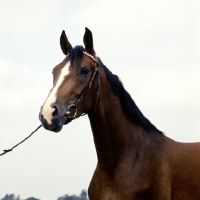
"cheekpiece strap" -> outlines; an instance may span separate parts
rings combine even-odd
[[[96,63],[95,70],[90,81],[88,86],[84,92],[82,93],[81,97],[77,100],[75,104],[72,104],[68,106],[68,112],[67,110],[66,114],[69,118],[74,119],[76,116],[77,110],[79,105],[83,102],[84,98],[88,91],[91,87],[94,79],[97,74],[96,94],[96,98],[95,96],[96,100],[95,102],[96,104],[99,89],[100,85],[100,77],[99,77],[100,75],[98,65],[99,67],[99,62],[97,60],[94,56],[90,54],[85,51],[82,52],[89,57]],[[70,116],[70,108],[74,108],[75,110],[75,114],[72,116]],[[81,115],[81,116],[86,114],[88,113],[84,113],[82,114]],[[93,103],[93,105],[92,108],[94,105]]]

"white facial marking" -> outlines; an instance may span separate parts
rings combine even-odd
[[[52,108],[51,105],[56,102],[57,97],[57,93],[58,89],[62,83],[66,75],[70,73],[69,72],[70,61],[68,61],[62,69],[59,76],[55,86],[54,87],[51,91],[45,102],[43,106],[42,114],[47,121],[49,125],[50,124],[53,122],[51,120],[53,112],[55,111],[55,108]]]

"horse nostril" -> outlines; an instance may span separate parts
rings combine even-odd
[[[59,114],[59,109],[57,105],[55,104],[54,104],[50,107],[54,108],[54,110],[52,114],[52,115],[54,118],[58,116]]]

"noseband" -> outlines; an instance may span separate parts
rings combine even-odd
[[[92,55],[88,53],[85,51],[82,52],[89,57],[96,63],[95,70],[91,78],[88,86],[84,92],[82,93],[81,97],[77,100],[75,104],[71,104],[68,106],[68,110],[65,115],[69,117],[70,119],[74,119],[76,117],[77,111],[78,106],[83,102],[84,98],[88,91],[91,87],[94,79],[97,74],[96,93],[96,99],[97,99],[100,83],[100,79],[99,74],[100,76],[99,69],[99,63],[96,58]],[[74,112],[72,116],[70,115],[73,110]],[[85,115],[87,113],[82,113],[81,116]],[[95,101],[96,103],[96,100]]]

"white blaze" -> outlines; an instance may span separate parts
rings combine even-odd
[[[46,100],[43,106],[42,115],[43,113],[44,119],[46,119],[49,124],[51,124],[52,123],[51,118],[52,118],[52,114],[55,110],[55,108],[52,108],[51,105],[56,102],[57,97],[57,93],[58,89],[62,83],[65,77],[69,72],[69,70],[70,62],[68,61],[62,69],[59,76],[55,86],[54,86]]]

